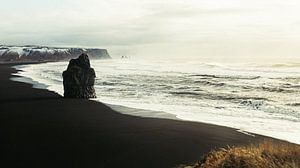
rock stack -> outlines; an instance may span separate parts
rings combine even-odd
[[[83,53],[76,59],[71,59],[68,66],[67,70],[63,72],[64,97],[67,98],[86,98],[84,99],[92,98],[96,98],[96,95],[94,87],[95,79],[96,75],[94,69],[90,67],[90,63],[89,58],[87,54]]]

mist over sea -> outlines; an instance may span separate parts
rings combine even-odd
[[[233,64],[207,63],[191,61],[151,61],[124,59],[113,59],[111,60],[92,60],[91,65],[95,69],[97,77],[95,87],[99,101],[109,104],[154,111],[160,111],[174,115],[179,119],[202,122],[231,127],[244,131],[265,135],[281,139],[300,144],[300,64],[262,64]],[[63,95],[62,73],[67,67],[68,62],[56,62],[50,63],[17,66],[22,70],[18,74],[26,78],[21,79],[33,84],[37,87],[44,87]],[[136,112],[131,115],[136,115],[143,116],[143,113]],[[157,117],[155,114],[149,117]]]

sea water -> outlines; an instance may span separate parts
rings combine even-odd
[[[126,107],[118,111],[128,114],[146,117],[156,117],[169,118],[168,113],[179,119],[213,124],[235,128],[241,131],[260,134],[277,138],[300,144],[300,64],[231,64],[209,63],[190,61],[181,62],[177,61],[153,61],[122,59],[113,59],[111,60],[92,60],[91,65],[95,70],[97,75],[95,85],[97,100],[112,105],[119,105],[142,110],[126,110]],[[39,88],[43,87],[63,95],[63,85],[62,72],[66,69],[68,62],[49,63],[17,66],[20,70],[19,75],[25,78],[27,82],[34,84],[34,86]],[[158,111],[162,113],[153,112]]]

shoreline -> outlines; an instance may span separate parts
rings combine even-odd
[[[0,91],[0,113],[1,131],[3,138],[1,138],[1,150],[5,156],[1,161],[1,165],[7,164],[11,167],[127,167],[172,167],[184,164],[190,164],[196,162],[201,156],[214,149],[231,145],[245,145],[251,143],[257,143],[265,139],[280,141],[275,139],[259,135],[249,136],[239,132],[236,129],[208,124],[177,120],[153,118],[144,118],[122,114],[99,102],[79,99],[66,99],[55,93],[47,90],[31,88],[33,85],[9,80],[17,70],[12,68],[13,64],[0,64]]]
[[[208,117],[207,116],[211,115],[204,110],[189,109],[189,106],[183,107],[179,112],[174,109],[167,109],[163,110],[156,105],[148,106],[142,105],[137,102],[132,104],[122,102],[123,97],[116,97],[112,99],[100,96],[99,98],[89,100],[97,101],[105,104],[123,114],[141,117],[163,118],[180,120],[204,123],[232,128],[240,132],[247,134],[256,134],[270,137],[293,143],[300,144],[297,133],[290,131],[286,132],[285,128],[290,129],[287,127],[294,127],[297,131],[298,126],[288,120],[282,120],[289,123],[282,123],[282,125],[290,125],[290,126],[282,128],[272,121],[268,120],[268,117],[272,120],[277,120],[277,118],[272,118],[272,116],[268,116],[264,119],[261,121],[256,111],[254,117],[256,118],[249,121],[249,117],[243,115],[252,115],[252,111],[246,111],[245,114],[241,111],[229,117],[229,118],[219,111],[219,114]],[[41,77],[39,72],[47,73],[43,69],[48,67],[48,65],[42,63],[41,65],[37,65],[37,73],[34,69],[35,65],[22,66],[22,65],[13,67],[20,71],[15,75],[21,76],[16,78],[12,78],[12,80],[28,83],[33,85],[34,88],[43,89],[56,92],[63,97],[62,79],[57,79],[53,80],[53,77],[47,78]],[[244,104],[245,99],[241,100],[240,105],[244,106],[245,110],[249,110],[253,107],[251,103],[257,103],[255,99],[246,99],[249,103]],[[56,74],[64,70],[65,65],[58,64],[59,70],[49,70],[51,75],[54,71]],[[276,105],[270,105],[267,101],[266,103],[262,102],[258,107],[267,108],[276,107]],[[268,115],[268,109],[264,109],[262,114]],[[227,117],[227,118],[217,120],[213,119],[215,117]],[[197,118],[194,118],[188,115],[190,111]],[[260,122],[264,123],[260,127],[256,127],[255,123],[261,124]],[[49,64],[49,68],[57,68],[53,64]],[[185,114],[181,113],[182,110],[188,112]],[[222,106],[226,106],[226,104],[219,104]],[[221,109],[216,106],[217,111]],[[249,125],[242,124],[249,122]],[[100,91],[98,95],[103,95]],[[101,74],[101,70],[97,73]],[[107,94],[115,94],[113,92]],[[274,129],[268,129],[268,127],[272,128]],[[94,86],[98,88],[98,85]],[[202,115],[205,118],[201,118]],[[230,110],[224,112],[229,112]]]
[[[153,118],[170,119],[181,121],[189,121],[189,120],[180,119],[174,114],[162,111],[157,111],[145,109],[135,108],[117,104],[113,104],[101,102],[100,100],[94,99],[88,99],[91,101],[99,102],[104,104],[111,108],[113,110],[121,114],[139,117]],[[49,85],[42,83],[40,83],[36,81],[29,77],[21,76],[20,77],[18,73],[16,73],[12,75],[16,76],[9,79],[16,82],[26,83],[31,85],[35,89],[41,89],[56,93],[61,96],[63,96],[63,95],[56,91],[47,89]],[[239,129],[222,125],[220,125],[209,123],[204,123],[207,124],[235,129],[236,131],[250,136],[260,135],[262,134],[258,134]],[[25,64],[18,65],[20,64],[11,67],[15,69],[18,71],[22,71],[21,68],[16,68]],[[197,122],[202,123],[204,122],[196,121],[191,121],[189,122]],[[285,141],[287,140],[280,139],[280,140]],[[30,61],[29,63],[25,63],[27,64],[31,64]],[[264,136],[268,136],[266,135],[261,135]],[[36,64],[36,62],[33,63]],[[43,63],[45,62],[40,62]],[[270,137],[273,138],[275,137]]]
[[[181,119],[176,117],[176,115],[172,114],[162,111],[156,111],[144,109],[135,108],[117,104],[113,104],[101,102],[100,100],[94,99],[88,99],[91,101],[99,102],[104,104],[108,106],[117,112],[121,113],[122,114],[140,117],[155,118],[173,119],[178,120],[183,120]],[[15,82],[18,82],[30,84],[35,89],[42,89],[47,91],[54,92],[61,96],[63,96],[58,92],[53,90],[49,90],[48,87],[49,85],[42,83],[40,83],[36,81],[29,77],[21,76],[18,73],[18,71],[22,71],[20,67],[19,69],[18,66],[21,66],[25,64],[21,64],[21,65],[12,66],[12,68],[16,69],[17,73],[11,75],[15,75],[9,79]],[[142,113],[136,114],[139,110],[140,113],[142,110]]]

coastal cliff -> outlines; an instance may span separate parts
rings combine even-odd
[[[67,60],[71,58],[75,58],[82,54],[83,53],[85,53],[89,55],[91,59],[109,59],[111,58],[107,50],[106,49],[88,48],[59,48],[55,47],[37,46],[8,46],[0,45],[0,61],[3,62],[27,61],[54,61]]]

